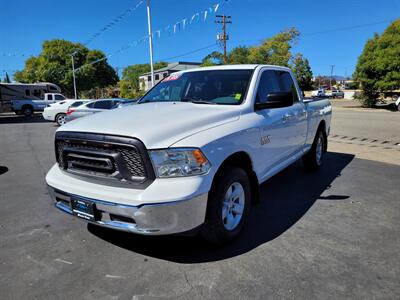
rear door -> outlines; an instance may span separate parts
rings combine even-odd
[[[288,134],[288,154],[290,155],[302,149],[304,145],[306,140],[307,130],[307,111],[305,105],[302,101],[301,95],[299,94],[292,76],[290,72],[284,71],[278,71],[277,73],[279,77],[280,85],[281,92],[292,92],[293,96],[293,105],[286,108],[286,112],[283,118],[283,123],[285,124],[286,128],[290,130],[287,134]]]

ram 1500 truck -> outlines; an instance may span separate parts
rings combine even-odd
[[[40,100],[35,99],[29,100],[31,99],[12,100],[11,103],[12,110],[17,114],[23,114],[26,116],[30,116],[36,111],[42,111],[49,105],[59,101],[65,100],[65,98],[62,94],[56,93],[45,93],[44,98]]]
[[[301,158],[307,168],[315,170],[321,166],[327,147],[327,138],[330,129],[331,107],[329,100],[305,100],[290,69],[283,67],[264,65],[233,65],[194,69],[171,74],[140,99],[137,105],[101,113],[66,124],[57,131],[55,137],[55,154],[57,162],[47,174],[46,179],[55,206],[65,212],[101,226],[147,235],[163,235],[181,233],[199,233],[208,240],[217,244],[228,242],[238,236],[249,215],[250,205],[259,199],[259,185],[275,174]]]

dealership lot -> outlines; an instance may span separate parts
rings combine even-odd
[[[306,173],[298,162],[261,186],[262,202],[253,208],[249,223],[238,242],[220,249],[213,249],[197,238],[177,237],[148,238],[113,231],[92,226],[59,212],[52,205],[45,186],[44,176],[55,160],[53,150],[53,137],[56,127],[41,120],[40,115],[29,119],[9,115],[0,115],[0,298],[58,298],[62,299],[77,298],[93,299],[238,298],[400,298],[400,204],[399,200],[400,172],[398,141],[398,132],[399,114],[388,112],[367,112],[341,108],[336,108],[333,115],[331,146],[323,168],[317,173]],[[371,142],[375,139],[385,143]]]

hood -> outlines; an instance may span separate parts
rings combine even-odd
[[[147,103],[130,106],[99,113],[78,119],[64,125],[57,130],[59,131],[80,132],[97,133],[115,135],[137,138],[143,142],[148,149],[166,148],[180,140],[201,131],[230,122],[234,121],[239,119],[240,113],[239,107],[224,105],[210,105],[176,102],[157,102],[155,103]]]

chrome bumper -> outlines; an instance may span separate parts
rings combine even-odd
[[[79,200],[80,199],[94,203],[96,212],[96,216],[94,221],[83,220],[102,226],[118,230],[147,235],[163,235],[186,232],[204,223],[207,203],[207,193],[187,200],[155,204],[136,206],[124,205],[93,199],[91,199],[61,191],[48,186],[49,193],[57,208],[69,214],[74,215],[71,204],[71,198]]]

